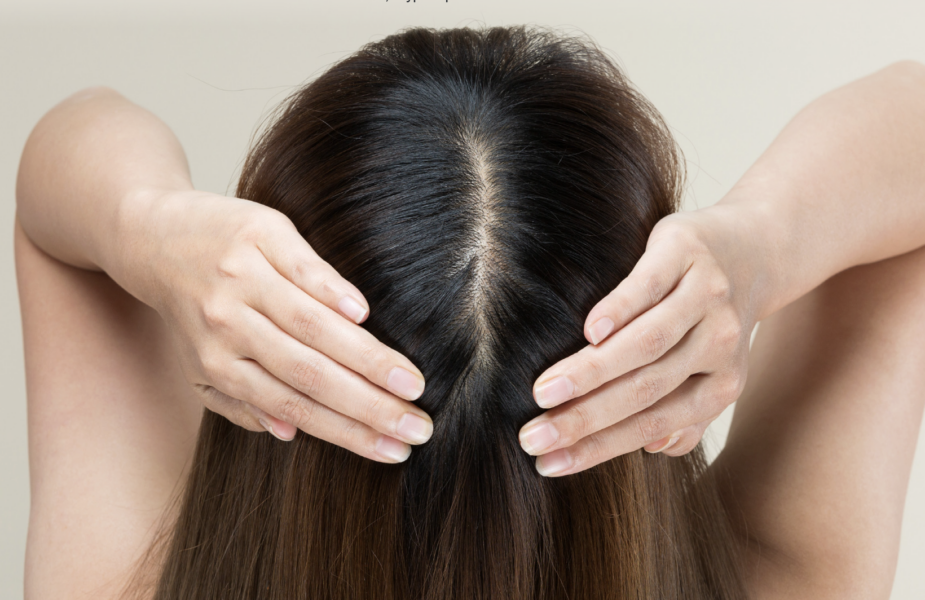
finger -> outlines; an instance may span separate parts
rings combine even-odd
[[[423,375],[407,358],[383,344],[366,330],[342,319],[328,307],[312,298],[291,282],[275,273],[268,273],[264,269],[259,276],[261,282],[259,292],[248,298],[250,305],[295,339],[307,346],[313,348],[349,369],[358,373],[374,384],[391,391],[396,395],[407,400],[416,400],[423,392],[425,385]]]
[[[265,430],[283,441],[290,441],[294,438],[297,428],[276,418],[255,406],[232,397],[209,385],[195,384],[195,388],[198,393],[203,404],[213,411],[224,416],[230,421],[246,429],[253,431]]]
[[[654,362],[675,346],[685,335],[703,319],[707,307],[698,301],[697,283],[691,278],[685,277],[664,300],[631,322],[599,346],[587,346],[575,354],[554,365],[539,377],[534,388],[534,398],[541,407],[550,408],[577,397],[584,396],[604,384],[635,369]]]
[[[393,463],[404,461],[410,455],[411,446],[390,436],[381,434],[368,426],[333,410],[295,390],[272,375],[253,360],[237,359],[232,370],[229,389],[230,394],[285,422],[290,423],[306,433],[376,461]]]
[[[596,345],[644,312],[657,304],[672,291],[693,263],[693,257],[688,252],[674,251],[675,247],[669,238],[665,243],[647,249],[628,276],[590,311],[585,323],[585,336],[591,344]]]
[[[296,427],[269,414],[252,404],[246,402],[242,402],[246,410],[255,415],[259,423],[271,434],[282,441],[292,441],[297,433]]]
[[[653,406],[605,429],[584,438],[567,448],[560,448],[538,457],[536,464],[538,471],[545,476],[558,476],[582,471],[610,459],[642,448],[657,441],[672,437],[674,433],[712,417],[728,404],[718,391],[725,386],[716,383],[718,376],[694,376]]]
[[[251,333],[241,350],[244,356],[253,359],[277,379],[312,399],[339,413],[365,424],[380,432],[412,444],[421,444],[429,439],[433,431],[433,424],[428,414],[412,403],[401,399],[374,385],[362,377],[314,349],[308,347],[288,335],[263,315],[255,311],[247,311],[243,317],[245,328]],[[283,418],[286,422],[299,426],[296,422]]]
[[[651,406],[685,382],[698,366],[694,362],[699,356],[695,336],[688,336],[657,362],[629,373],[588,394],[557,407],[533,419],[522,428],[520,437],[523,448],[529,453],[535,455],[570,446],[582,439],[629,417]]]
[[[282,227],[274,230],[274,235],[263,238],[257,242],[258,248],[270,264],[283,276],[309,295],[332,310],[343,315],[354,323],[362,323],[369,314],[369,306],[364,297],[356,287],[344,278],[328,263],[319,257],[286,216],[279,213],[285,221]]]
[[[662,453],[675,457],[686,454],[695,448],[699,444],[706,429],[713,419],[711,418],[681,429],[658,441],[643,447],[648,453]]]
[[[247,410],[245,403],[224,393],[210,385],[200,384],[194,384],[194,389],[202,404],[211,410],[225,417],[233,423],[251,431],[260,431],[265,428],[259,423],[257,414]]]

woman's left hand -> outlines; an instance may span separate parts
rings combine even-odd
[[[648,240],[647,249],[629,276],[590,312],[585,324],[585,336],[592,344],[543,372],[533,388],[537,404],[550,410],[523,426],[520,432],[521,445],[529,454],[538,455],[537,470],[547,476],[571,474],[640,448],[679,457],[695,448],[708,425],[739,397],[745,383],[750,336],[758,314],[756,299],[763,255],[754,242],[755,228],[746,226],[734,205],[718,205],[692,212],[672,214],[657,223]]]

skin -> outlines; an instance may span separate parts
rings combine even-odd
[[[925,171],[925,66],[910,61],[900,63],[820,97],[800,112],[727,195],[711,208],[672,215],[659,222],[650,236],[646,252],[630,275],[589,313],[584,330],[591,345],[550,368],[538,378],[533,394],[540,405],[553,408],[522,427],[520,438],[525,450],[540,456],[536,466],[545,475],[568,475],[638,448],[679,456],[695,448],[708,424],[739,397],[748,375],[748,342],[755,324],[844,270],[906,253],[925,245]]]
[[[293,439],[296,428],[383,463],[407,459],[411,443],[420,444],[432,435],[430,416],[409,402],[424,392],[423,376],[411,362],[356,325],[368,316],[368,306],[362,294],[316,255],[284,214],[256,203],[193,190],[184,153],[172,132],[158,118],[107,88],[94,88],[77,93],[50,111],[37,125],[24,149],[17,185],[17,217],[28,237],[52,257],[75,267],[105,272],[126,291],[161,315],[171,332],[185,378],[203,405],[252,431],[268,430],[281,439]]]
[[[887,598],[892,584],[905,494],[923,408],[925,309],[925,172],[925,66],[899,63],[818,99],[801,112],[728,195],[715,207],[668,217],[658,224],[635,271],[589,314],[586,329],[591,345],[538,378],[536,400],[549,405],[542,386],[557,375],[570,378],[572,395],[524,427],[521,436],[543,422],[557,428],[554,444],[537,453],[540,472],[565,475],[641,447],[676,455],[691,451],[708,423],[739,396],[728,444],[715,463],[748,560],[748,584],[754,598]],[[17,185],[16,258],[26,353],[32,505],[26,561],[26,598],[115,597],[189,466],[203,404],[251,430],[261,430],[260,417],[284,440],[298,428],[378,461],[400,461],[416,440],[398,433],[403,414],[429,418],[410,402],[424,385],[417,368],[354,325],[366,317],[340,305],[346,296],[366,311],[363,296],[315,255],[285,218],[266,207],[193,190],[180,145],[162,122],[109,89],[90,89],[67,99],[42,119],[26,144]],[[389,376],[399,366],[416,386],[389,390]],[[595,325],[606,316],[615,324],[609,337],[597,336]],[[748,351],[749,334],[759,320],[754,346]],[[566,469],[551,470],[566,451]],[[346,388],[353,402],[336,400]]]

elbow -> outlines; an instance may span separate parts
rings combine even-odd
[[[925,63],[910,59],[906,59],[892,63],[882,71],[886,74],[901,81],[912,83],[916,83],[920,85],[925,85]]]
[[[17,204],[27,202],[33,187],[49,173],[47,156],[54,156],[56,150],[65,143],[68,132],[76,125],[93,115],[95,105],[103,105],[122,98],[118,92],[108,86],[93,86],[79,90],[61,101],[46,112],[34,126],[24,145],[21,155],[16,184],[16,194]]]
[[[55,123],[59,120],[63,120],[76,110],[80,110],[80,106],[88,103],[92,105],[102,103],[112,102],[114,100],[123,99],[122,95],[111,87],[100,85],[80,89],[62,100],[50,109],[39,121],[34,130],[39,130],[49,122]]]
[[[110,96],[121,97],[121,94],[112,88],[104,85],[97,85],[84,88],[74,93],[61,102],[61,105],[84,101],[91,99],[106,97]]]

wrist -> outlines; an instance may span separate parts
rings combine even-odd
[[[161,291],[157,269],[162,243],[170,229],[170,214],[176,213],[177,195],[179,191],[140,187],[129,190],[119,201],[113,230],[108,237],[110,247],[101,266],[117,283],[133,296],[144,303],[159,310]]]
[[[736,257],[737,269],[736,279],[748,301],[748,314],[752,323],[756,323],[778,310],[791,301],[793,282],[786,257],[788,230],[778,205],[768,197],[751,190],[747,192],[737,186],[715,205],[707,208],[715,219],[721,223],[733,245],[728,248],[729,255]]]

